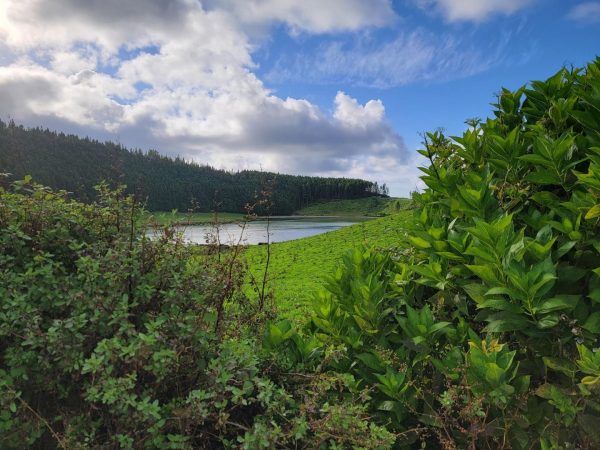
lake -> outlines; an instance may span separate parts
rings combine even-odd
[[[220,243],[230,245],[238,243],[243,230],[241,242],[245,244],[267,243],[267,224],[271,243],[280,242],[299,239],[324,233],[367,220],[369,218],[349,218],[292,216],[271,218],[269,222],[259,219],[248,222],[243,229],[241,224],[235,223],[219,224]],[[182,228],[186,241],[199,244],[207,244],[207,235],[215,233],[215,228],[211,225],[191,225]]]

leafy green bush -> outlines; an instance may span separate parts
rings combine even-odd
[[[418,208],[408,238],[413,245],[396,259],[362,249],[348,255],[324,292],[316,299],[312,332],[324,348],[338,348],[337,357],[325,362],[330,369],[351,374],[361,386],[372,389],[371,409],[377,422],[400,434],[396,445],[416,445],[417,440],[447,448],[596,448],[600,446],[600,365],[600,58],[583,69],[563,69],[546,81],[536,81],[515,91],[501,90],[493,119],[468,121],[469,127],[461,137],[448,138],[441,132],[427,133],[422,152],[431,165],[422,169],[427,189],[413,196]]]
[[[352,388],[351,378],[332,375],[285,373],[281,362],[267,358],[255,341],[269,315],[239,293],[244,274],[237,258],[239,252],[186,245],[174,229],[168,227],[152,239],[138,226],[141,210],[132,199],[101,184],[99,202],[88,205],[69,200],[65,192],[53,192],[26,179],[0,193],[0,448],[51,448],[335,448],[336,442],[367,448],[387,448],[395,438],[383,428],[368,422],[367,405],[355,388],[352,395],[339,395]]]

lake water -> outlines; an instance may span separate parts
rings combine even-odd
[[[236,223],[220,224],[219,229],[220,244],[232,245],[240,241],[244,244],[254,244],[265,243],[269,240],[267,236],[267,223],[271,243],[280,242],[303,238],[324,233],[367,220],[362,218],[357,219],[324,217],[285,217],[272,218],[269,222],[265,220],[256,220],[246,223],[245,228]],[[207,244],[208,234],[214,234],[215,230],[212,225],[195,225],[182,228],[186,240],[199,244]]]

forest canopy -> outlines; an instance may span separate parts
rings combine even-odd
[[[231,212],[245,212],[246,205],[254,203],[266,187],[272,190],[272,214],[289,214],[316,201],[335,199],[350,199],[389,194],[386,185],[359,179],[298,176],[248,170],[230,172],[188,161],[182,158],[165,156],[154,150],[128,149],[119,144],[64,134],[40,128],[28,128],[17,125],[12,121],[7,122],[0,121],[0,172],[10,173],[16,180],[30,174],[37,182],[56,189],[63,189],[73,193],[77,199],[88,202],[95,198],[94,186],[105,179],[115,185],[125,184],[129,193],[146,202],[148,210],[165,211],[176,209],[186,212],[193,206],[196,211],[205,212],[217,210]]]

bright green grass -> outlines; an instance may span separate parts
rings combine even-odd
[[[297,214],[302,215],[327,216],[338,216],[342,217],[357,216],[383,216],[404,210],[412,202],[408,199],[381,197],[368,197],[358,199],[321,202],[313,204],[298,211]]]
[[[411,211],[405,211],[386,217],[370,220],[334,231],[311,237],[271,245],[271,258],[269,271],[270,289],[272,289],[279,314],[299,323],[303,323],[308,315],[310,299],[323,283],[323,277],[333,273],[343,254],[350,249],[362,244],[382,248],[403,247],[404,235],[403,230],[412,216]],[[267,252],[267,246],[249,246],[245,252],[249,270],[258,279],[262,278]]]
[[[244,214],[223,212],[216,217],[214,213],[210,212],[181,213],[179,212],[147,212],[146,215],[148,223],[160,225],[162,226],[171,224],[174,225],[200,225],[214,222],[217,219],[219,223],[223,223],[234,222],[242,220],[245,216]]]

